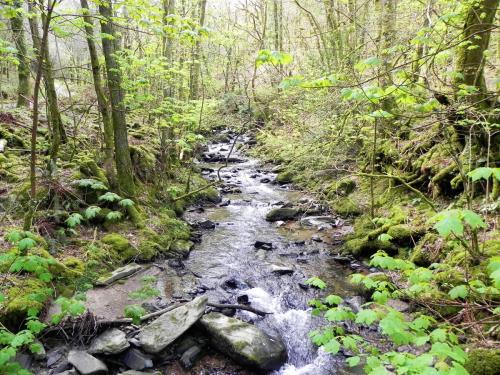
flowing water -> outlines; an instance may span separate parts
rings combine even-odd
[[[286,203],[307,205],[308,198],[300,192],[266,182],[274,179],[274,175],[262,169],[257,160],[245,158],[243,162],[231,164],[221,172],[221,176],[234,192],[224,195],[222,204],[202,209],[192,209],[185,216],[188,221],[194,222],[209,219],[217,223],[214,230],[203,231],[202,240],[194,249],[184,264],[188,271],[181,277],[182,291],[194,294],[202,291],[212,301],[236,303],[238,296],[247,296],[251,307],[274,313],[258,319],[255,314],[248,312],[238,312],[240,318],[253,322],[265,331],[282,339],[288,349],[288,362],[274,375],[314,375],[333,374],[342,372],[336,359],[316,348],[310,341],[308,333],[322,323],[322,319],[312,317],[307,302],[321,294],[315,290],[304,286],[304,281],[313,276],[318,276],[328,283],[330,292],[345,296],[352,293],[346,279],[350,271],[332,259],[331,254],[335,249],[335,243],[351,228],[346,225],[329,226],[321,228],[302,228],[298,222],[284,223],[270,223],[264,218],[269,211]],[[216,144],[209,147],[209,153],[227,155],[228,144]],[[254,245],[257,240],[272,243],[272,250],[255,249]],[[289,269],[284,276],[272,272],[273,265]],[[214,179],[217,171],[210,171],[208,178]],[[216,170],[219,166],[212,164],[204,166]],[[242,157],[234,152],[231,156]]]

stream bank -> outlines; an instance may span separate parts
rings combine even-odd
[[[350,258],[330,256],[340,251],[341,239],[353,230],[347,222],[331,214],[312,198],[286,184],[276,182],[276,174],[269,168],[239,152],[232,152],[230,165],[219,173],[224,182],[220,188],[222,202],[190,207],[183,217],[195,230],[193,238],[197,242],[187,258],[173,259],[148,264],[105,287],[96,288],[87,292],[87,307],[94,315],[104,319],[115,319],[122,316],[124,307],[134,302],[129,295],[140,288],[145,278],[154,279],[154,286],[161,293],[142,304],[151,312],[173,304],[206,297],[211,303],[232,304],[245,304],[270,314],[262,317],[248,311],[208,308],[250,323],[266,336],[283,344],[286,353],[286,361],[280,357],[280,364],[261,371],[278,375],[321,374],[342,373],[342,357],[335,358],[317,349],[310,341],[308,333],[322,324],[323,319],[312,317],[307,303],[311,299],[319,296],[319,292],[305,283],[308,278],[319,275],[329,286],[328,292],[349,298],[356,292],[347,281],[348,274],[365,266]],[[221,354],[221,346],[216,344],[202,323],[197,323],[154,353],[144,353],[144,343],[137,339],[141,334],[137,328],[127,327],[124,331],[128,345],[125,352],[109,357],[101,353],[95,354],[107,363],[110,373],[125,373],[130,355],[141,357],[148,365],[143,368],[164,371],[169,374],[250,374],[257,373],[233,353],[231,361]],[[210,145],[199,166],[208,181],[217,179],[217,172],[229,152],[234,135],[228,133],[223,142]],[[56,344],[45,343],[52,363],[36,374],[55,374],[67,364],[67,351]],[[73,342],[74,349],[81,349],[81,342]],[[359,303],[359,299],[354,299],[352,303]],[[247,138],[241,144],[249,143]]]

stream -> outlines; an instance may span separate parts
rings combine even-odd
[[[130,277],[108,287],[91,289],[87,293],[87,308],[96,316],[106,319],[115,319],[122,316],[125,306],[137,302],[130,299],[130,293],[139,289],[145,276],[152,276],[160,295],[147,301],[153,311],[179,301],[188,301],[205,294],[211,303],[234,304],[246,304],[253,308],[270,313],[262,317],[248,311],[236,310],[237,318],[254,324],[267,334],[281,339],[289,356],[284,366],[268,375],[323,375],[352,373],[344,368],[342,355],[332,356],[313,346],[308,333],[326,323],[324,319],[312,316],[308,301],[332,293],[348,298],[356,293],[347,280],[350,273],[364,266],[351,259],[331,255],[339,252],[342,237],[351,232],[352,226],[328,212],[310,196],[287,185],[280,185],[275,182],[276,174],[272,172],[272,167],[235,150],[231,154],[229,165],[219,171],[224,182],[218,186],[223,201],[190,207],[183,218],[194,227],[196,243],[187,259],[158,260]],[[174,357],[154,366],[170,375],[198,374],[203,375],[251,375],[255,373],[238,365],[214,350],[209,350],[191,370],[183,369]],[[208,182],[218,179],[217,170],[224,164],[235,136],[227,136],[224,142],[210,145],[203,155],[204,161],[198,165]],[[268,222],[265,216],[274,208],[300,208],[304,213],[295,220]],[[320,291],[305,284],[306,279],[317,275],[328,284],[327,290]],[[67,349],[57,342],[48,353],[49,360],[60,361]],[[246,148],[244,139],[236,145]]]
[[[186,269],[192,271],[180,278],[185,290],[202,291],[213,301],[236,303],[238,299],[247,296],[251,306],[274,314],[259,318],[248,312],[239,312],[238,316],[244,320],[251,321],[268,333],[280,337],[287,347],[289,361],[275,375],[318,375],[339,373],[339,365],[332,356],[317,349],[309,340],[309,332],[321,324],[323,319],[312,317],[306,302],[319,294],[303,284],[311,276],[319,276],[330,286],[328,291],[347,297],[353,289],[345,280],[352,271],[331,258],[332,247],[338,246],[339,239],[352,229],[338,219],[336,227],[326,224],[319,227],[301,226],[298,221],[269,223],[264,216],[275,207],[302,205],[310,208],[313,213],[319,206],[302,192],[272,183],[276,175],[261,166],[260,162],[233,151],[230,157],[244,160],[239,163],[232,163],[221,171],[221,176],[225,183],[222,203],[213,207],[193,208],[185,214],[186,221],[194,223],[209,220],[217,224],[214,229],[203,231],[202,240],[194,249],[185,263]],[[207,154],[226,157],[230,148],[229,142],[210,145]],[[217,177],[216,171],[222,164],[205,162],[203,172],[212,180]],[[256,249],[255,241],[272,243],[272,250]]]

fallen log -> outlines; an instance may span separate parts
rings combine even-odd
[[[224,304],[210,303],[211,302],[207,303],[207,306],[224,309],[223,308],[242,310],[245,310],[256,314],[260,316],[264,316],[269,315],[274,313],[270,312],[265,312],[248,306],[236,304]]]
[[[108,319],[98,319],[90,312],[88,312],[74,319],[69,319],[63,320],[59,325],[48,327],[44,330],[43,335],[59,331],[65,333],[66,330],[72,331],[72,337],[76,331],[80,333],[86,332],[87,336],[93,331],[96,331],[103,327],[110,326],[132,324],[133,320],[130,318]],[[206,306],[222,309],[226,308],[231,309],[243,310],[251,312],[260,316],[264,316],[274,314],[271,312],[265,312],[246,305],[234,304],[221,304],[208,302]],[[163,309],[144,315],[140,319],[141,323],[182,306],[188,302],[182,302],[180,303],[176,303]]]

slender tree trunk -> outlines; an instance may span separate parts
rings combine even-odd
[[[190,99],[194,100],[199,98],[199,84],[201,65],[201,41],[202,40],[198,39],[195,44],[193,58],[193,65],[191,78],[190,93]],[[200,12],[199,23],[200,27],[203,27],[205,22],[206,8],[207,0],[200,0]]]
[[[422,66],[422,61],[420,61],[425,52],[426,46],[422,43],[418,43],[415,59],[415,61],[413,64],[413,82],[418,82]],[[423,29],[427,31],[425,31],[425,35],[427,38],[428,33],[427,29],[431,26],[431,18],[432,10],[434,7],[435,0],[429,0],[427,5],[423,13]]]
[[[135,197],[135,185],[133,175],[132,165],[128,141],[128,136],[125,113],[124,99],[124,95],[122,87],[122,78],[120,68],[115,57],[115,43],[107,38],[103,38],[102,42],[108,80],[107,81],[110,97],[114,135],[115,159],[118,181],[119,191],[124,195],[128,197]],[[106,0],[99,4],[99,12],[102,17],[100,22],[102,33],[114,36],[115,34],[113,25],[111,20],[113,12],[112,8],[112,4],[110,0]]]
[[[173,55],[174,43],[174,39],[171,32],[168,32],[162,39],[162,53],[165,58],[166,59],[170,69],[173,69],[174,62]],[[163,0],[163,24],[165,28],[172,24],[168,18],[169,15],[173,15],[175,12],[175,0]],[[164,96],[169,98],[174,97],[175,93],[175,87],[172,83],[171,79],[168,84],[168,88],[164,90]]]
[[[500,0],[479,0],[472,3],[469,8],[466,17],[463,30],[463,38],[466,43],[462,43],[457,52],[457,70],[461,76],[454,81],[456,86],[463,84],[470,86],[475,86],[478,90],[477,94],[470,96],[470,100],[474,102],[482,101],[483,106],[489,104],[483,101],[486,99],[486,85],[484,75],[484,67],[485,63],[484,52],[488,49],[491,33],[495,26],[493,23]]]
[[[47,102],[52,135],[51,144],[49,170],[53,171],[56,166],[56,161],[61,143],[66,141],[66,136],[59,111],[57,94],[53,75],[52,64],[50,58],[48,44],[48,40],[42,45],[39,33],[38,23],[36,17],[30,17],[29,21],[33,42],[34,49],[36,50],[38,55],[44,55],[42,62],[42,68]],[[34,2],[31,0],[27,2],[29,10],[36,13],[34,6]],[[41,16],[43,24],[47,24],[46,16],[43,12]]]
[[[99,112],[100,112],[103,124],[104,134],[104,152],[105,154],[104,167],[109,182],[112,187],[116,187],[116,177],[113,164],[114,159],[113,134],[113,124],[108,101],[104,92],[101,76],[101,70],[98,56],[94,40],[93,21],[90,12],[87,0],[79,0],[83,11],[83,18],[85,22],[85,27],[86,38],[90,56],[93,79],[94,87],[96,94]]]
[[[48,44],[48,36],[50,21],[51,23],[53,9],[56,3],[56,0],[48,0],[47,9],[47,13],[43,20],[42,27],[43,25],[42,37],[40,40],[37,59],[37,67],[34,87],[33,104],[32,126],[31,133],[30,158],[30,193],[31,203],[29,209],[24,218],[24,229],[27,230],[31,229],[33,215],[36,205],[37,188],[36,177],[37,149],[36,150],[39,115],[39,104],[38,100],[42,77],[44,69],[44,59],[49,58],[45,54],[48,49],[44,47]]]
[[[15,44],[17,50],[16,57],[17,55],[18,64],[17,68],[18,74],[17,105],[17,107],[27,107],[29,104],[29,94],[30,86],[29,82],[30,74],[29,64],[27,54],[27,49],[25,39],[23,23],[23,17],[21,11],[16,11],[16,15],[10,20]],[[16,10],[22,10],[23,3],[22,0],[15,0],[13,5]]]

